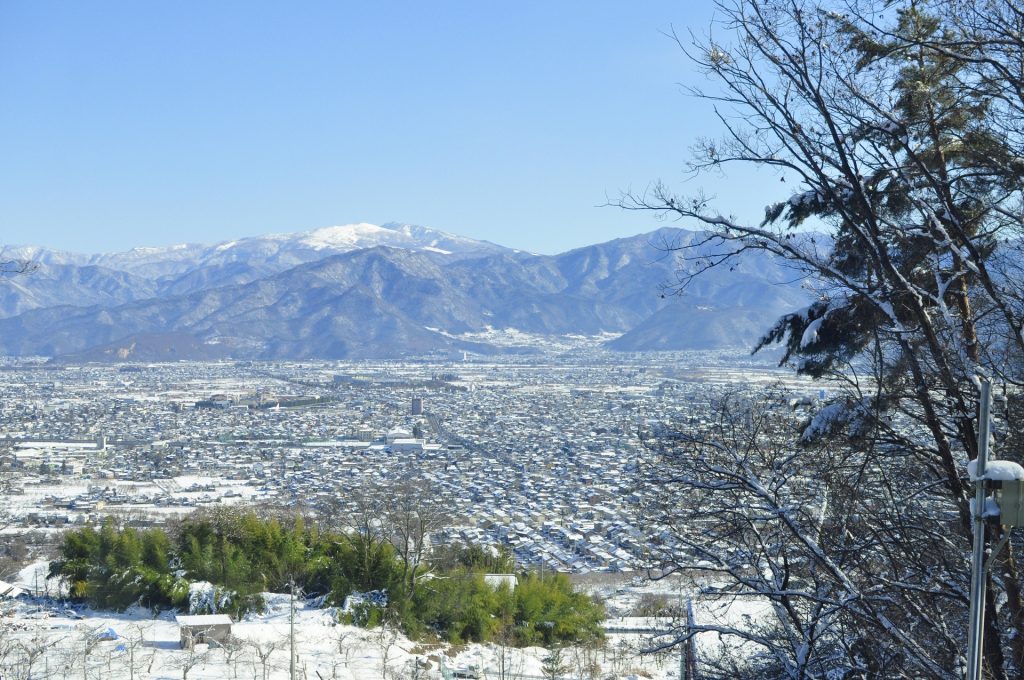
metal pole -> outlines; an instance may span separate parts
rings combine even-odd
[[[687,670],[688,668],[688,641],[684,641],[682,645],[680,645],[679,670],[679,674],[680,680],[691,680],[688,676]],[[689,634],[689,621],[687,621],[686,627],[684,630],[684,635]]]
[[[290,582],[290,621],[289,644],[290,661],[289,662],[289,680],[295,680],[295,614],[294,591],[295,585],[293,576]]]
[[[692,635],[695,624],[695,618],[692,598],[687,601],[687,630],[691,635],[686,646],[687,680],[699,680],[697,670],[696,643],[695,636]]]
[[[980,680],[982,669],[982,651],[983,647],[986,579],[986,571],[984,565],[984,554],[986,542],[984,513],[985,509],[985,471],[989,453],[990,427],[991,384],[988,380],[981,380],[980,391],[978,433],[978,453],[975,472],[975,498],[972,516],[973,536],[973,546],[969,618],[966,680]]]

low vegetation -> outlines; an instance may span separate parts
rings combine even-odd
[[[365,533],[320,531],[300,518],[264,518],[253,512],[196,514],[170,530],[120,527],[109,517],[99,528],[87,527],[65,533],[60,558],[51,564],[50,575],[66,580],[71,598],[94,607],[122,610],[137,603],[150,608],[229,613],[237,617],[263,607],[261,592],[285,592],[293,585],[308,595],[321,595],[326,603],[341,607],[350,595],[377,595],[352,598],[341,616],[349,623],[371,627],[387,622],[401,627],[412,638],[437,636],[454,643],[498,639],[515,645],[550,644],[591,640],[600,637],[603,606],[588,596],[574,592],[566,575],[521,573],[515,589],[506,584],[493,587],[485,581],[484,574],[511,572],[512,562],[508,553],[471,548],[450,547],[432,553],[429,569],[419,565],[417,579],[408,579],[408,568],[389,542]]]

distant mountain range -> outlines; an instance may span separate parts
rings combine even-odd
[[[43,355],[69,360],[147,361],[228,357],[260,359],[307,358],[388,358],[454,351],[493,353],[509,350],[487,339],[490,331],[512,331],[545,336],[616,334],[606,347],[623,351],[748,348],[778,315],[807,304],[808,297],[783,262],[761,253],[747,253],[731,268],[711,270],[687,288],[685,296],[662,296],[662,286],[674,280],[683,264],[664,246],[690,244],[698,234],[669,228],[547,256],[535,255],[418,226],[356,224],[296,233],[249,238],[213,245],[190,244],[98,255],[68,253],[33,247],[0,248],[1,259],[31,259],[39,264],[33,273],[0,279],[0,354]]]

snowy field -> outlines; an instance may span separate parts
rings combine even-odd
[[[232,642],[224,646],[200,644],[183,650],[173,612],[156,616],[148,609],[134,608],[122,613],[75,608],[52,599],[28,597],[0,604],[0,676],[5,680],[25,680],[40,678],[99,680],[171,679],[194,680],[229,679],[278,680],[290,678],[291,603],[288,594],[265,594],[267,609],[232,625]],[[309,680],[420,678],[442,679],[442,668],[483,678],[538,680],[544,676],[544,660],[550,651],[540,648],[515,649],[496,644],[459,646],[414,642],[391,630],[360,628],[337,624],[337,611],[297,600],[294,607],[294,677]],[[645,596],[680,596],[679,582],[637,583],[586,588],[609,597],[608,635],[602,646],[564,649],[561,653],[562,679],[619,678],[666,680],[678,677],[678,652],[646,656],[639,651],[650,643],[651,632],[672,626],[672,619],[620,616]],[[766,613],[763,602],[739,601],[724,605],[707,602],[695,604],[696,618],[701,622],[752,621]],[[23,568],[15,583],[29,589],[44,587],[50,593],[60,592],[55,581],[45,582],[46,562]],[[722,643],[716,637],[698,642],[704,653],[714,653]]]
[[[268,594],[269,610],[232,625],[235,642],[224,647],[199,644],[192,650],[180,649],[178,629],[170,613],[153,618],[148,610],[136,609],[123,613],[75,611],[54,606],[17,605],[3,617],[4,637],[0,653],[3,678],[96,678],[123,680],[134,678],[173,679],[182,678],[207,679],[244,678],[276,680],[289,678],[289,596]],[[386,629],[370,630],[335,624],[333,609],[307,609],[300,602],[295,610],[295,677],[305,679],[441,678],[441,664],[452,670],[477,670],[482,677],[500,677],[502,665],[508,678],[541,678],[544,657],[549,653],[543,648],[512,649],[493,645],[470,645],[454,649],[447,645],[422,645]],[[600,677],[661,676],[672,666],[663,659],[638,656],[635,643],[625,637],[610,639],[604,650],[564,650],[565,677],[582,677],[581,666],[596,663],[601,666]]]

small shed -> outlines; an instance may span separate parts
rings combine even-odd
[[[0,600],[13,599],[17,598],[26,593],[26,591],[19,587],[1,580],[0,581]]]
[[[230,616],[223,614],[216,614],[212,615],[180,615],[175,617],[176,622],[179,626],[181,648],[188,649],[196,644],[213,643],[223,645],[227,643],[231,636],[231,628],[232,622]]]

